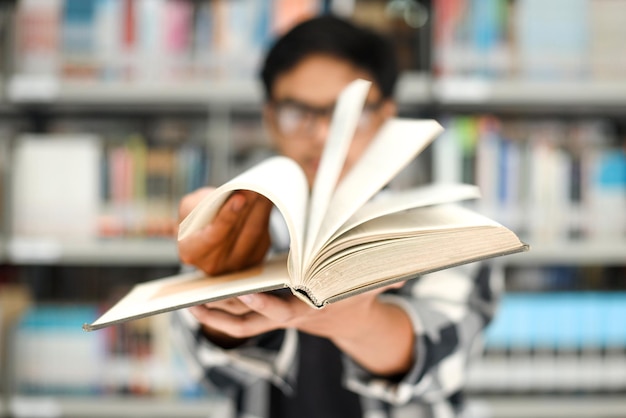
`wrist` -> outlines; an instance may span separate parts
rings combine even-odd
[[[346,332],[332,339],[335,345],[368,371],[379,376],[395,376],[402,375],[410,369],[413,363],[414,353],[414,336],[412,323],[406,312],[400,306],[383,302],[376,298],[366,310],[359,313],[359,320],[356,325]]]
[[[207,340],[221,348],[225,349],[229,349],[236,348],[244,344],[249,338],[239,338],[233,337],[226,333],[222,332],[203,324],[202,327],[202,333]]]

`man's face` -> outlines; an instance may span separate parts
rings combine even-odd
[[[353,66],[346,61],[327,55],[313,55],[304,59],[294,68],[276,78],[272,93],[272,100],[265,108],[265,119],[270,134],[279,152],[297,162],[303,168],[310,186],[313,182],[329,130],[329,123],[333,108],[340,93],[348,84],[358,78],[371,80],[371,75]],[[384,121],[396,112],[395,104],[389,100],[381,100],[381,94],[377,86],[373,84],[369,92],[363,114],[360,120],[343,168],[342,177],[360,157]]]

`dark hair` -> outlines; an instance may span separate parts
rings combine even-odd
[[[261,72],[261,76],[265,91],[266,99],[271,99],[274,82],[279,75],[293,68],[303,59],[315,53],[330,55],[348,61],[357,67],[370,73],[381,92],[383,98],[390,98],[393,93],[398,74],[398,66],[394,48],[388,39],[372,30],[357,25],[348,21],[332,15],[322,15],[303,22],[297,25],[281,37],[277,39],[267,54]]]

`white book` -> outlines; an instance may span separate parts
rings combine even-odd
[[[11,192],[11,207],[12,233],[14,237],[27,238],[42,238],[60,240],[94,238],[97,234],[98,218],[100,203],[100,171],[102,152],[100,138],[89,134],[24,134],[16,140],[12,161]]]

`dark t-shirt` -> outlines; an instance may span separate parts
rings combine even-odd
[[[270,417],[275,418],[358,418],[362,417],[361,405],[358,395],[348,390],[342,385],[343,369],[341,354],[331,341],[326,339],[302,333],[299,333],[300,355],[298,361],[299,372],[298,374],[296,390],[293,396],[287,396],[272,385],[270,403]]]

